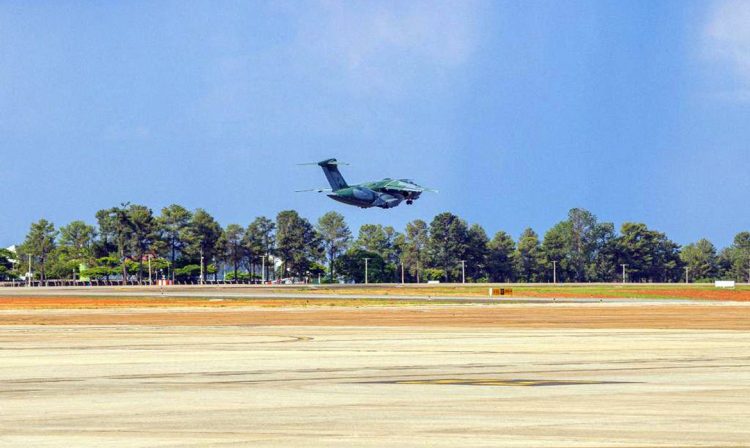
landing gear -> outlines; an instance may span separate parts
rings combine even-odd
[[[406,201],[407,206],[408,205],[412,205],[413,204],[413,200],[410,199]]]

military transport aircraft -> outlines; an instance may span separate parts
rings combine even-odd
[[[425,191],[437,192],[438,191],[419,186],[410,179],[394,179],[386,178],[380,181],[368,182],[355,185],[348,185],[338,169],[338,165],[343,164],[334,159],[328,159],[317,163],[322,169],[332,189],[316,189],[300,190],[296,192],[303,192],[312,191],[329,193],[328,197],[343,203],[363,208],[378,207],[386,209],[397,207],[404,199],[409,206]],[[301,165],[316,165],[313,163]]]

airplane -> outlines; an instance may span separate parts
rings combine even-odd
[[[385,209],[397,207],[403,200],[410,206],[424,191],[437,192],[437,190],[425,188],[408,179],[396,179],[386,178],[380,181],[368,182],[349,186],[339,171],[338,166],[344,164],[332,158],[317,163],[301,164],[302,165],[320,165],[331,187],[330,189],[319,189],[297,190],[297,192],[326,192],[328,197],[342,203],[357,206],[361,208],[379,207]]]

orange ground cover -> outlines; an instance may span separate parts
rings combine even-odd
[[[161,308],[184,307],[225,307],[254,305],[255,306],[279,306],[279,300],[254,300],[247,302],[228,300],[182,299],[152,298],[148,297],[142,298],[106,298],[84,297],[45,297],[0,297],[0,310],[21,309],[83,309],[116,308]],[[285,305],[292,306],[304,304],[305,300],[286,300]]]
[[[678,288],[662,289],[633,289],[629,288],[621,291],[617,295],[604,293],[583,293],[572,291],[568,292],[563,289],[554,292],[544,291],[519,291],[515,294],[520,297],[549,298],[553,297],[568,298],[605,298],[626,297],[630,296],[641,297],[687,299],[719,300],[724,301],[750,301],[750,290],[708,289]]]

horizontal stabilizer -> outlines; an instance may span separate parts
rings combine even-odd
[[[314,189],[295,190],[295,192],[319,192],[317,193],[326,192],[332,192],[332,189],[328,188],[312,188]]]
[[[347,166],[351,164],[344,162],[340,162],[334,159],[333,159],[321,162],[313,162],[299,163],[296,165],[301,166],[312,166],[333,165],[342,165]]]

